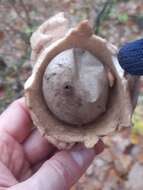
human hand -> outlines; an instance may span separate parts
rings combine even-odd
[[[39,133],[36,129],[32,130],[32,122],[30,118],[29,113],[22,98],[14,102],[0,117],[0,190],[5,190],[3,189],[12,190],[30,190],[34,189],[39,190],[66,190],[70,188],[80,177],[87,168],[93,159],[95,155],[103,151],[104,147],[102,141],[99,141],[93,149],[87,149],[80,145],[76,146],[70,150],[66,151],[59,151],[50,144],[45,138],[41,137]]]

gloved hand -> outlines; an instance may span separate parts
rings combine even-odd
[[[127,73],[134,75],[143,75],[143,39],[139,39],[139,40],[134,41],[126,44],[122,47],[121,48],[119,51],[118,55],[118,59],[121,66]]]

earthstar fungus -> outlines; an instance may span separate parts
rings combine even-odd
[[[59,13],[41,25],[37,31],[33,34],[31,39],[33,70],[31,77],[27,81],[25,85],[25,92],[26,102],[29,108],[33,122],[43,135],[52,143],[60,149],[69,148],[76,142],[83,142],[86,147],[93,147],[100,138],[114,131],[123,127],[127,127],[131,125],[131,120],[133,109],[136,103],[137,95],[137,91],[139,78],[128,75],[121,69],[117,59],[117,48],[100,37],[96,36],[93,32],[87,20],[83,21],[75,28],[69,29],[69,24],[63,13]]]

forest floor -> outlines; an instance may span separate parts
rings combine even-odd
[[[60,0],[60,4],[58,0],[40,0],[42,1],[34,0],[29,1],[27,0],[0,0],[0,113],[6,108],[9,103],[23,95],[23,87],[24,83],[30,74],[31,73],[30,56],[30,52],[31,52],[29,40],[31,35],[41,23],[58,12],[64,11],[69,17],[73,24],[77,23],[81,20],[87,18],[89,19],[95,28],[94,29],[97,34],[105,38],[118,47],[129,41],[141,38],[143,35],[143,5],[142,0]],[[76,185],[73,189],[78,190],[141,190],[143,186],[143,140],[142,136],[143,132],[143,84],[141,84],[140,93],[137,107],[136,108],[133,119],[133,130],[127,129],[119,133],[105,138],[107,146],[104,152],[98,156],[96,158],[85,174]]]

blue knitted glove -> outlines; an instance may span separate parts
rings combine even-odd
[[[119,51],[118,55],[118,59],[121,66],[126,72],[131,74],[134,75],[143,75],[143,39],[139,39],[139,40],[134,41],[126,44],[122,47],[121,48]]]

